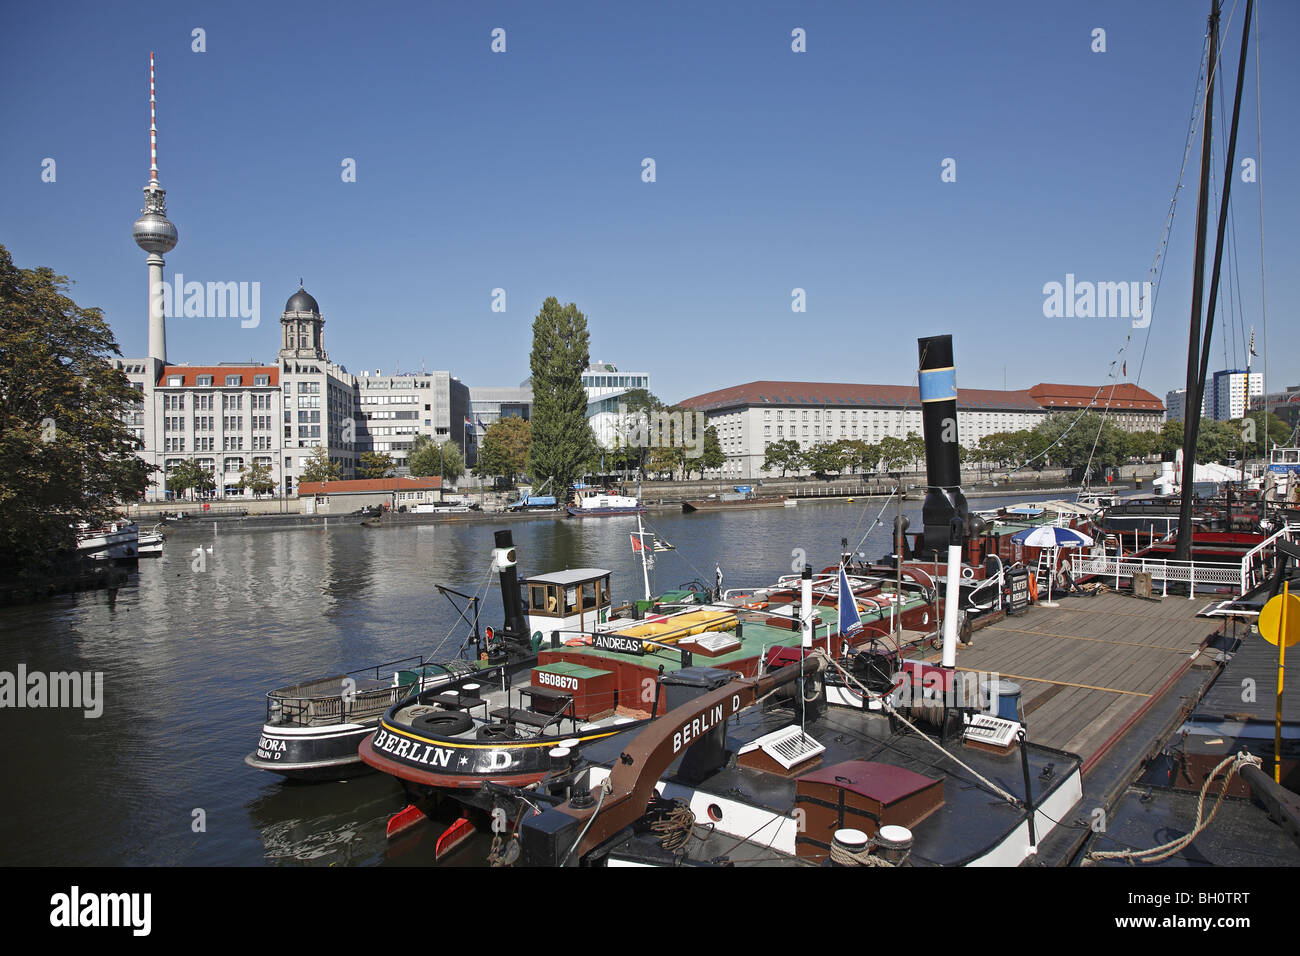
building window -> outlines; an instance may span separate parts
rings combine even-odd
[[[197,386],[202,387],[211,387],[213,384],[213,375],[199,375],[196,379]]]
[[[269,386],[269,375],[254,375],[254,386]]]
[[[170,387],[180,387],[183,383],[183,376],[177,375],[167,377],[167,385]]]

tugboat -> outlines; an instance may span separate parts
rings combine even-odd
[[[795,650],[803,640],[835,657],[887,636],[896,627],[919,628],[929,624],[933,597],[911,582],[900,592],[883,580],[858,577],[839,585],[832,574],[815,579],[811,568],[763,589],[678,589],[654,599],[613,606],[608,569],[580,568],[527,577],[520,586],[511,532],[497,531],[493,563],[499,574],[505,614],[504,628],[489,635],[476,672],[394,703],[359,750],[365,764],[401,779],[412,803],[390,822],[390,836],[427,816],[440,801],[455,800],[481,826],[495,807],[495,792],[499,787],[533,788],[570,765],[577,750],[596,743],[622,740],[639,732],[666,712],[665,675],[681,674],[690,681],[696,659],[749,677],[760,673],[770,652]],[[839,597],[847,587],[864,609],[863,627],[843,636],[837,629]]]

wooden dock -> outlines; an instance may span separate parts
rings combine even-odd
[[[991,673],[1020,685],[1026,725],[1031,741],[1081,755],[1086,763],[1103,748],[1108,740],[1191,663],[1192,657],[1221,626],[1220,622],[1195,616],[1206,602],[1179,597],[1141,599],[1118,593],[1059,598],[1059,608],[1036,606],[977,631],[970,646],[958,651],[958,670]]]

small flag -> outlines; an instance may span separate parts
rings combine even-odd
[[[843,637],[850,637],[862,628],[861,618],[842,564],[839,571],[839,634]]]
[[[642,552],[645,548],[644,544],[634,532],[630,534],[633,552]]]
[[[469,416],[464,417],[464,424],[468,426],[473,427],[473,422]]]

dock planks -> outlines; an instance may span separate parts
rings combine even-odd
[[[1036,607],[977,631],[972,646],[959,651],[957,669],[997,674],[1020,685],[1029,736],[1035,742],[1089,758],[1172,677],[1218,627],[1217,623],[1194,616],[1204,603],[1180,597],[1146,600],[1112,592],[1094,597],[1058,597],[1059,608]]]

